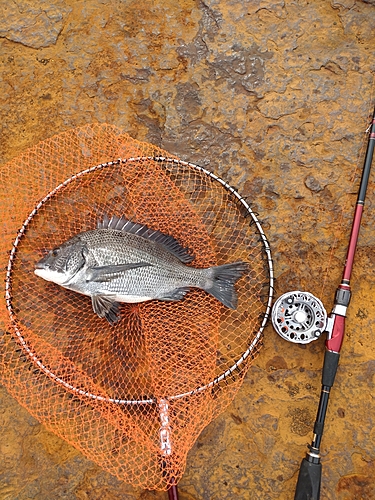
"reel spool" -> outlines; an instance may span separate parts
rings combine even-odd
[[[283,339],[293,343],[306,344],[316,340],[326,330],[327,320],[327,313],[321,301],[309,292],[293,291],[284,294],[277,299],[273,306],[271,315],[273,326],[276,331]]]

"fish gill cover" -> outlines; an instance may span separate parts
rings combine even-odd
[[[0,265],[5,283],[5,297],[0,304],[0,378],[14,397],[37,419],[88,457],[125,482],[148,489],[166,489],[183,475],[188,452],[204,427],[227,407],[237,392],[252,360],[259,350],[262,330],[269,313],[272,271],[268,244],[259,224],[251,218],[238,197],[202,169],[194,168],[152,145],[134,140],[114,126],[96,124],[74,129],[42,142],[2,167],[0,171],[0,209],[2,216],[0,240]],[[132,304],[121,304],[121,319],[113,326],[93,312],[90,298],[41,279],[34,273],[35,265],[46,252],[79,233],[95,229],[107,214],[115,214],[171,236],[195,258],[188,266],[203,268],[239,261],[247,262],[250,268],[236,283],[238,302],[236,309],[229,309],[202,289],[191,289],[181,301],[169,302],[155,300]]]

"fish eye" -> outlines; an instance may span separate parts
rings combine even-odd
[[[59,250],[60,249],[56,248],[52,250],[52,254],[55,258],[58,254],[59,252]]]

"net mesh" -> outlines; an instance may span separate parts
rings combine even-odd
[[[114,126],[98,124],[72,130],[44,141],[2,167],[0,171],[0,210],[2,214],[0,241],[1,268],[6,286],[5,298],[0,305],[0,376],[10,393],[41,422],[105,469],[128,483],[148,489],[165,489],[180,479],[186,464],[187,454],[204,427],[232,401],[260,344],[260,333],[269,309],[269,259],[265,251],[265,241],[243,204],[232,192],[203,170],[180,161],[154,146],[134,140]],[[125,217],[173,236],[195,256],[192,267],[205,267],[243,260],[250,263],[250,271],[237,282],[238,304],[236,310],[230,310],[202,290],[194,289],[180,302],[155,301],[121,305],[121,319],[114,327],[93,313],[90,299],[38,278],[34,273],[35,264],[45,252],[82,231],[93,229],[105,214]]]

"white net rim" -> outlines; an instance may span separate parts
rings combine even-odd
[[[99,401],[123,405],[132,405],[153,404],[157,403],[157,399],[149,399],[133,400],[110,398],[82,390],[68,383],[54,373],[40,360],[35,352],[28,345],[17,325],[16,315],[12,307],[11,279],[16,252],[19,244],[25,233],[28,226],[41,207],[56,194],[76,179],[95,171],[131,162],[150,161],[172,163],[186,167],[192,168],[206,175],[217,182],[235,197],[242,205],[251,219],[250,224],[255,224],[261,240],[266,258],[268,271],[267,301],[261,324],[254,338],[247,348],[235,362],[232,366],[216,377],[210,382],[191,391],[166,397],[164,399],[170,401],[176,400],[197,394],[212,388],[232,375],[254,351],[260,339],[271,313],[274,288],[274,277],[273,264],[270,245],[257,216],[243,197],[231,186],[220,177],[208,170],[198,165],[178,159],[159,156],[139,156],[141,157],[123,158],[99,164],[74,174],[61,183],[46,195],[35,207],[22,224],[14,241],[7,265],[5,284],[5,293],[6,305],[11,323],[18,341],[23,351],[34,364],[52,380],[75,394]]]

